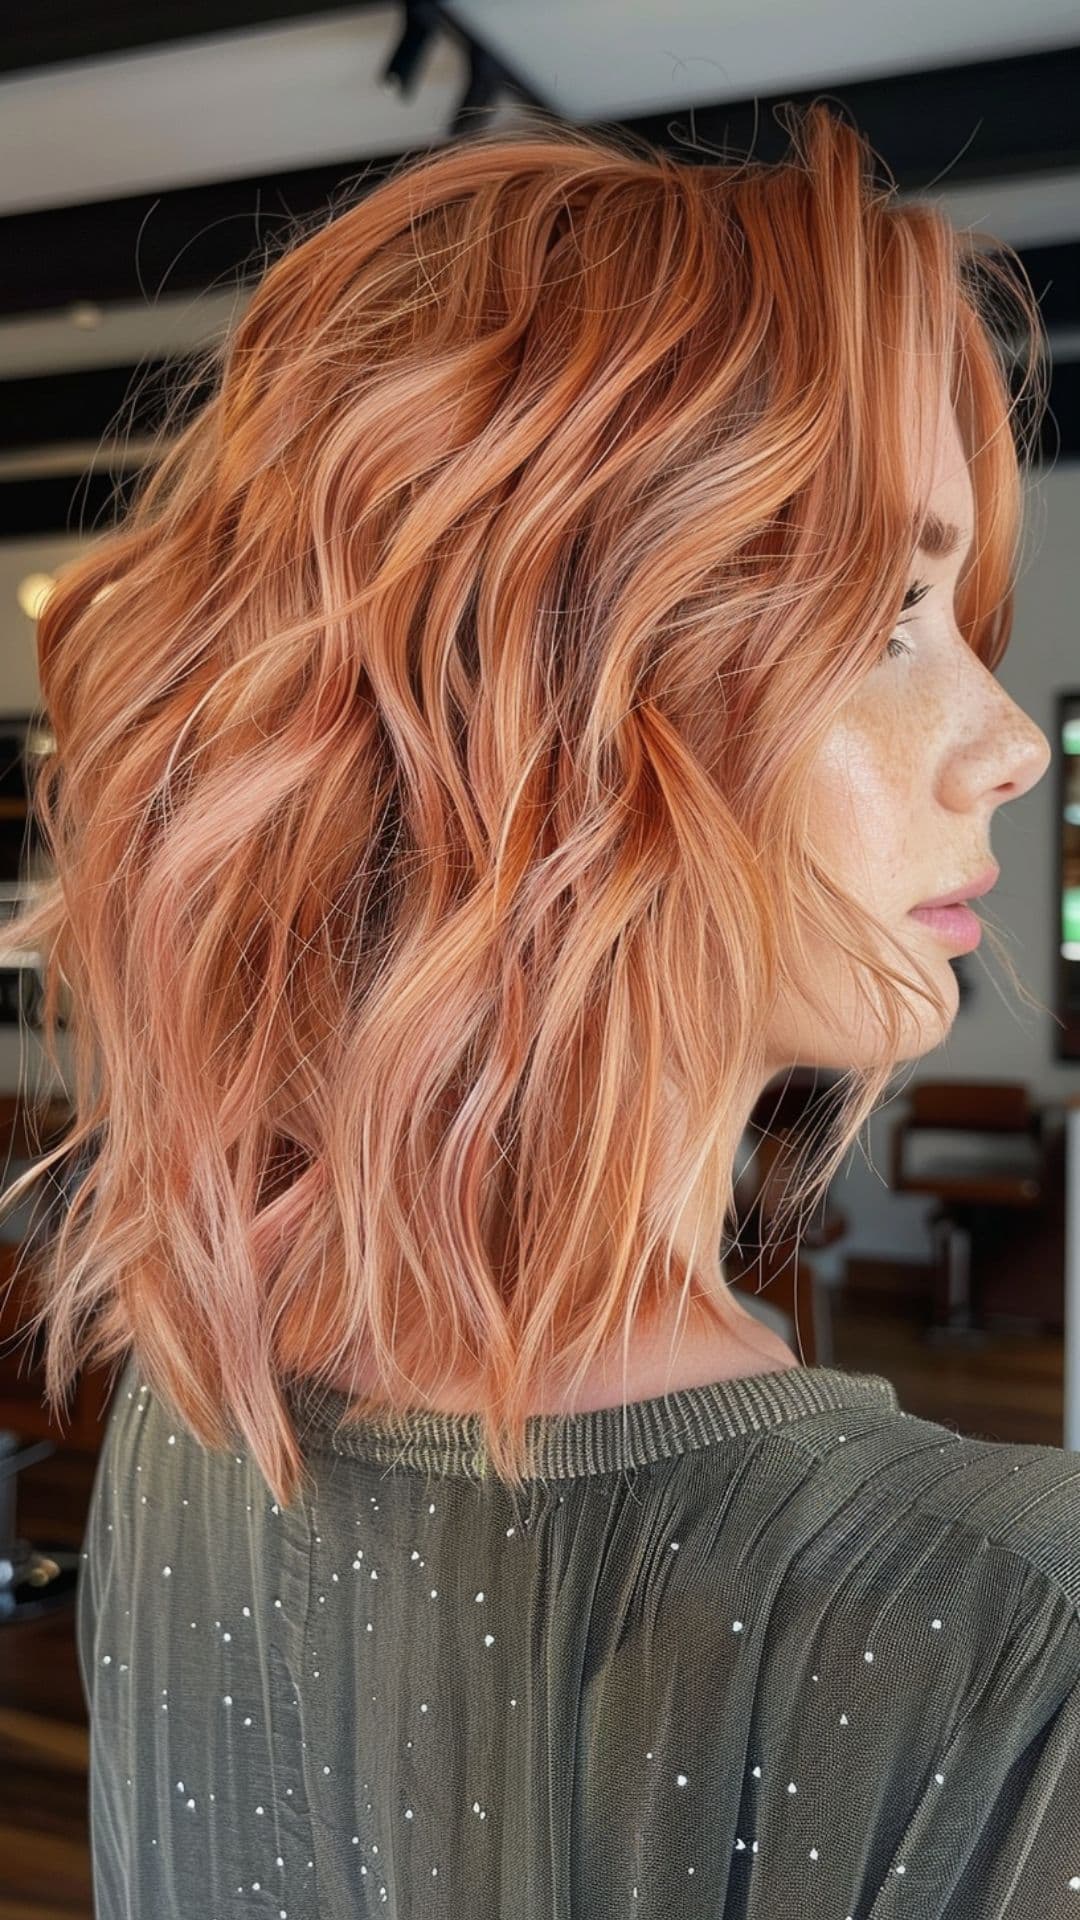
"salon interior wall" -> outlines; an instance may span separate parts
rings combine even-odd
[[[992,957],[981,948],[967,963],[973,991],[961,1006],[948,1039],[931,1054],[901,1069],[889,1100],[871,1119],[835,1183],[834,1198],[849,1220],[848,1235],[816,1263],[823,1281],[837,1281],[849,1254],[889,1254],[917,1260],[931,1256],[925,1221],[933,1203],[918,1196],[892,1196],[887,1187],[891,1130],[903,1106],[903,1088],[920,1077],[1017,1079],[1026,1084],[1034,1101],[1054,1106],[1080,1091],[1080,1065],[1055,1061],[1052,1015],[1028,1008],[1008,990]],[[1063,688],[1080,688],[1080,542],[1080,462],[1070,461],[1029,478],[1024,546],[1012,643],[998,673],[1006,688],[1052,739],[1056,696]],[[1056,862],[1055,777],[1053,769],[1031,793],[997,811],[991,825],[991,848],[1003,871],[992,899],[995,920],[1032,995],[1049,1008],[1053,1005]],[[79,552],[82,542],[68,538],[0,544],[0,711],[18,714],[40,705],[32,622],[18,605],[17,587],[28,573],[52,573]],[[0,1025],[0,1090],[34,1096],[63,1091],[31,1031]],[[0,1238],[18,1237],[20,1217],[16,1212],[0,1228]],[[5,1182],[21,1170],[13,1163],[5,1169]]]

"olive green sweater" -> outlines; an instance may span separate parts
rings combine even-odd
[[[1000,1920],[1080,1920],[1080,1452],[970,1438],[904,1412],[886,1378],[813,1367],[679,1391],[628,1407],[531,1420],[535,1474],[517,1497],[485,1471],[474,1418],[414,1414],[405,1447],[376,1422],[334,1434],[346,1400],[321,1390],[289,1389],[317,1490],[283,1512],[244,1450],[206,1452],[150,1392],[130,1359],[111,1401],[83,1545],[76,1632],[91,1731],[89,1813],[97,1920],[365,1920]]]

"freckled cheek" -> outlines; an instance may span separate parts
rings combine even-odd
[[[894,711],[891,724],[879,715],[833,730],[815,766],[812,816],[814,841],[833,875],[870,904],[887,899],[891,881],[910,865],[912,832],[917,832],[925,748],[917,733],[897,724]]]

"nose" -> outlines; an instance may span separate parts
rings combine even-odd
[[[1014,706],[1013,713],[1014,726],[1008,729],[1008,749],[1006,757],[1010,777],[998,783],[994,797],[1002,804],[1020,797],[1032,789],[1045,775],[1052,760],[1051,744],[1042,729],[1019,707]]]

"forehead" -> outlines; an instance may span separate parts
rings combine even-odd
[[[949,527],[959,530],[963,550],[973,531],[975,504],[966,455],[953,408],[946,395],[939,397],[936,404],[913,408],[908,443],[909,472],[917,499],[928,507],[924,550],[933,555],[943,555],[950,550]]]

